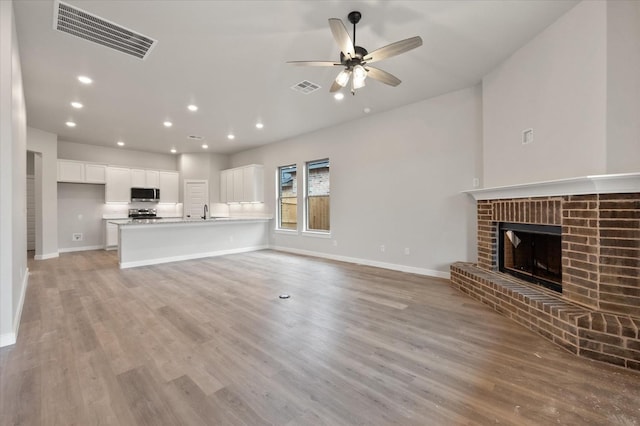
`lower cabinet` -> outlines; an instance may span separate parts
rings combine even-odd
[[[114,224],[109,223],[105,221],[105,249],[113,249],[117,248],[118,244],[118,226]]]

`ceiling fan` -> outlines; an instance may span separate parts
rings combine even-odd
[[[422,45],[422,39],[418,36],[402,40],[388,45],[369,53],[365,48],[355,45],[356,37],[356,25],[362,17],[361,12],[353,11],[348,14],[348,19],[353,25],[353,40],[350,36],[344,24],[340,19],[332,18],[328,20],[331,31],[340,49],[340,62],[328,61],[289,61],[288,64],[304,66],[341,66],[345,68],[338,74],[329,91],[335,92],[346,86],[351,78],[351,93],[355,95],[355,90],[365,86],[365,77],[370,77],[383,83],[394,87],[400,84],[401,80],[387,72],[369,65],[371,63],[395,56],[418,47]]]

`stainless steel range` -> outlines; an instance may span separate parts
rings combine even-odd
[[[156,209],[129,209],[129,218],[136,220],[137,219],[161,219],[161,217],[158,217],[157,214]]]

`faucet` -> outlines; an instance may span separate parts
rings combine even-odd
[[[208,211],[208,207],[205,203],[204,205],[204,216],[203,214],[202,219],[207,219]]]

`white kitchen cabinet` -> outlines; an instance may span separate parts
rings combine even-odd
[[[250,165],[221,171],[221,191],[220,198],[222,203],[245,202],[264,202],[264,169],[262,165]]]
[[[177,172],[159,171],[159,178],[160,200],[161,203],[179,203],[179,173]]]
[[[228,199],[227,183],[229,174],[228,170],[222,170],[220,176],[220,203],[226,203]]]
[[[159,174],[160,172],[156,170],[145,170],[145,173],[146,187],[151,188],[159,188]]]
[[[90,164],[88,162],[85,166],[85,182],[90,183],[106,184],[106,170],[107,166],[100,164]]]
[[[72,182],[85,183],[85,163],[81,162],[74,161],[68,160],[58,160],[57,164],[58,172],[58,182]]]
[[[226,201],[224,202],[234,202],[234,188],[233,171],[231,170],[226,170],[227,177],[226,186]]]
[[[87,163],[70,160],[58,160],[57,163],[58,172],[57,181],[60,182],[87,183],[93,183],[104,184],[106,180],[106,165],[101,164]]]
[[[155,170],[131,169],[131,187],[152,188],[159,188],[159,171]]]
[[[129,168],[115,167],[110,166],[106,168],[106,179],[105,198],[106,202],[130,202],[131,173]]]
[[[263,166],[256,165],[252,165],[243,168],[243,201],[248,202],[264,202],[264,175]]]
[[[106,239],[105,244],[105,248],[110,249],[108,248],[113,248],[118,246],[118,226],[114,224],[105,221],[105,235]]]
[[[232,174],[233,178],[233,202],[240,202],[244,201],[243,173],[243,168],[238,168],[233,170]]]

